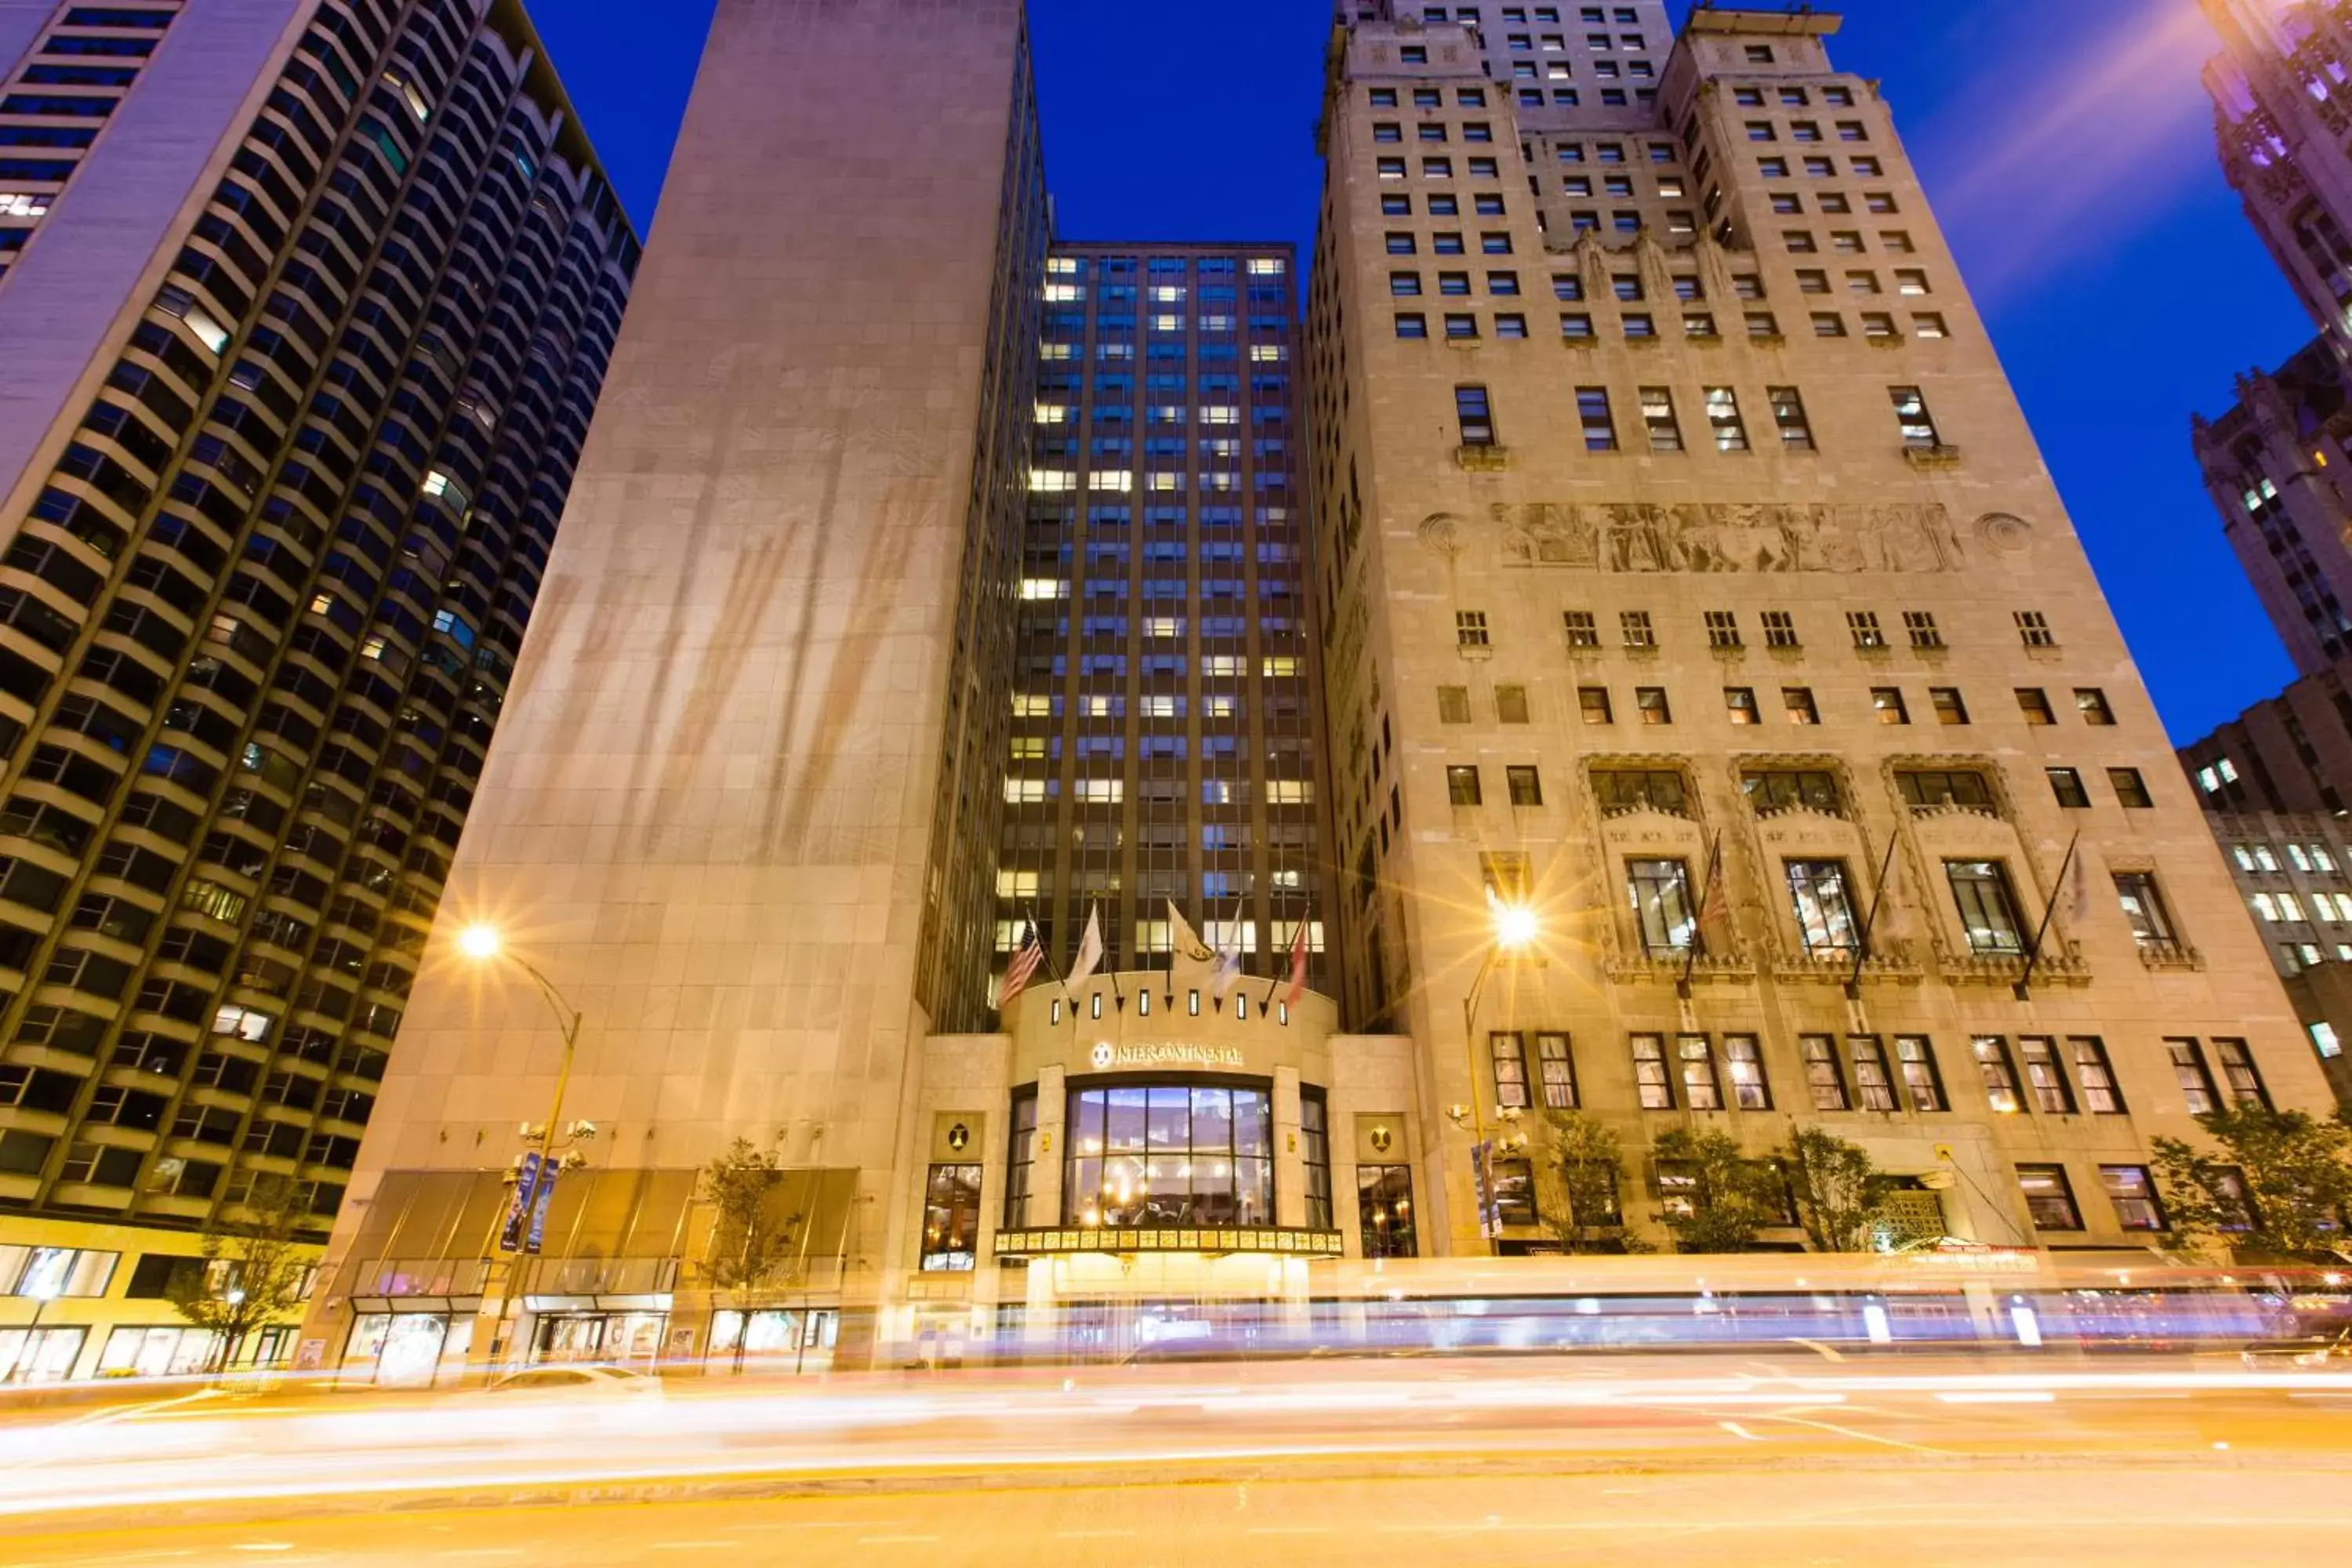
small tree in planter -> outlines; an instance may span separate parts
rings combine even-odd
[[[1801,1223],[1816,1250],[1845,1254],[1874,1250],[1883,1229],[1883,1207],[1893,1185],[1864,1149],[1818,1127],[1798,1127],[1775,1156],[1784,1175]]]
[[[239,1217],[216,1216],[202,1234],[200,1266],[177,1269],[165,1285],[166,1299],[185,1321],[215,1336],[207,1371],[216,1375],[234,1365],[247,1338],[298,1309],[312,1266],[302,1234],[315,1224],[306,1187],[279,1176],[257,1178]]]
[[[766,1292],[787,1277],[795,1258],[802,1215],[779,1214],[779,1199],[789,1173],[781,1157],[781,1136],[765,1148],[740,1136],[702,1171],[702,1196],[717,1211],[704,1258],[713,1290],[731,1293],[740,1319],[734,1351],[734,1366],[740,1373],[747,1352],[751,1310]]]
[[[1780,1175],[1773,1166],[1749,1159],[1734,1138],[1718,1131],[1694,1131],[1679,1129],[1665,1133],[1655,1142],[1654,1152],[1661,1165],[1680,1165],[1690,1179],[1689,1186],[1676,1194],[1684,1200],[1684,1207],[1668,1206],[1663,1215],[1681,1254],[1736,1253],[1751,1248],[1761,1230],[1780,1221],[1786,1207]]]
[[[1622,1144],[1616,1131],[1577,1111],[1546,1111],[1549,1133],[1541,1167],[1550,1190],[1543,1208],[1546,1226],[1569,1255],[1644,1251],[1647,1245],[1626,1232],[1619,1198],[1622,1165]]]

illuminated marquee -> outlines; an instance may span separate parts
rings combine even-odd
[[[1122,1047],[1105,1040],[1094,1046],[1089,1059],[1095,1071],[1183,1068],[1219,1069],[1240,1069],[1246,1064],[1239,1047],[1171,1042]]]

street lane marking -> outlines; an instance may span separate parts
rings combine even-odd
[[[1253,1535],[1323,1535],[1334,1533],[1333,1527],[1309,1526],[1270,1526],[1251,1528],[1246,1533]]]
[[[1990,1390],[1988,1391],[1944,1392],[1935,1394],[1936,1401],[1949,1405],[2032,1405],[2053,1404],[2056,1402],[2056,1394],[2047,1391],[2011,1391]]]
[[[933,1534],[922,1535],[898,1535],[863,1537],[856,1543],[865,1545],[933,1543],[941,1538]]]
[[[659,1542],[652,1543],[651,1550],[706,1551],[740,1548],[741,1542],[732,1540],[704,1540]]]
[[[1812,1351],[1833,1363],[1842,1363],[1847,1359],[1843,1353],[1827,1345],[1815,1341],[1804,1339],[1793,1339],[1790,1342]]]
[[[248,1542],[236,1544],[234,1549],[241,1552],[275,1552],[290,1551],[294,1549],[291,1542]]]
[[[519,1547],[478,1547],[479,1548],[446,1549],[436,1553],[440,1558],[466,1558],[519,1556],[523,1555],[526,1549]]]
[[[1721,1428],[1743,1439],[1754,1442],[1761,1442],[1767,1440],[1748,1430],[1736,1422],[1726,1420],[1718,1423]]]
[[[1133,1538],[1137,1532],[1131,1530],[1101,1530],[1097,1531],[1068,1531],[1056,1532],[1056,1539],[1070,1540],[1091,1539],[1125,1539]]]

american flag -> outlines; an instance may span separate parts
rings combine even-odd
[[[1024,923],[1022,940],[1012,959],[1001,986],[998,1008],[1000,1012],[1009,1008],[1021,993],[1026,988],[1044,961],[1045,955],[1034,921]]]
[[[1307,986],[1307,959],[1310,921],[1303,917],[1298,923],[1293,944],[1289,985],[1286,1002],[1295,1006],[1305,994]]]

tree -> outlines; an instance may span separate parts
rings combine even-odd
[[[1550,1131],[1542,1168],[1549,1192],[1542,1211],[1546,1225],[1570,1255],[1643,1250],[1643,1244],[1626,1233],[1619,1196],[1622,1163],[1620,1138],[1614,1130],[1579,1112],[1549,1110],[1545,1114]]]
[[[1748,1249],[1763,1228],[1780,1222],[1785,1212],[1785,1192],[1779,1171],[1771,1165],[1748,1159],[1736,1139],[1716,1130],[1698,1132],[1677,1129],[1659,1137],[1654,1148],[1662,1167],[1674,1166],[1688,1184],[1677,1187],[1663,1217],[1682,1253],[1731,1253]]]
[[[703,1198],[717,1211],[706,1254],[706,1266],[714,1289],[732,1292],[740,1319],[735,1343],[735,1365],[740,1369],[747,1351],[751,1310],[762,1293],[787,1275],[793,1261],[803,1215],[780,1214],[780,1199],[788,1173],[781,1154],[782,1133],[766,1148],[740,1137],[702,1170]]]
[[[2243,1253],[2262,1253],[2294,1259],[2323,1259],[2336,1256],[2347,1244],[2341,1219],[2352,1207],[2352,1130],[2340,1119],[2324,1122],[2305,1112],[2242,1103],[2198,1116],[2195,1121],[2221,1149],[2217,1158],[2180,1140],[2161,1137],[2152,1142],[2156,1170],[2169,1224],[2178,1235],[2221,1240]]]
[[[306,1187],[279,1176],[257,1178],[239,1218],[216,1217],[202,1235],[201,1266],[176,1270],[165,1285],[166,1298],[184,1321],[215,1337],[207,1371],[217,1373],[234,1363],[250,1334],[295,1311],[313,1264],[302,1234],[314,1224]]]
[[[1882,1208],[1892,1186],[1865,1150],[1818,1127],[1793,1128],[1788,1142],[1776,1154],[1801,1224],[1816,1250],[1841,1253],[1874,1250],[1882,1227]]]

